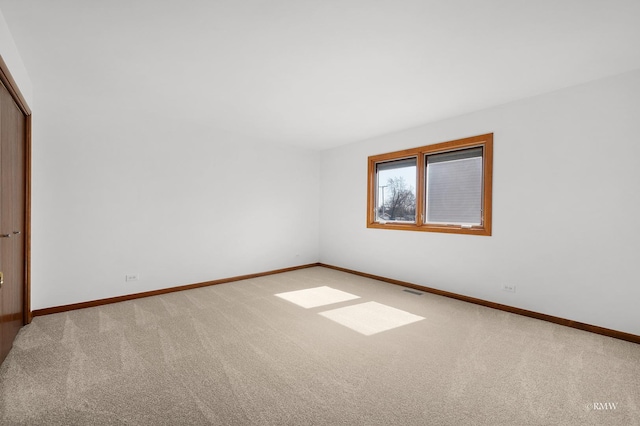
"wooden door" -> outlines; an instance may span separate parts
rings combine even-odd
[[[24,323],[25,315],[25,279],[26,269],[25,237],[26,231],[25,227],[26,159],[25,155],[27,119],[15,102],[11,94],[4,85],[0,83],[0,269],[3,283],[0,287],[0,362],[2,362],[11,348],[14,338]]]

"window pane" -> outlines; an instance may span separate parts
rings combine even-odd
[[[482,189],[483,185],[482,170],[483,165],[482,148],[474,148],[463,150],[427,156],[427,173],[426,196],[427,223],[471,225],[481,225],[482,219]]]
[[[416,180],[417,158],[413,158],[377,163],[376,165],[377,187],[376,203],[375,207],[376,215],[376,221],[390,221],[415,222],[416,208],[416,195],[415,188]]]

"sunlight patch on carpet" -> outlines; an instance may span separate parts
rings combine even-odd
[[[364,303],[331,310],[319,313],[323,316],[362,334],[368,336],[388,330],[416,322],[425,318],[385,305],[375,302]]]
[[[340,302],[352,300],[360,298],[361,297],[349,293],[326,286],[306,289],[275,294],[276,296],[300,306],[304,308],[310,308],[332,304]]]

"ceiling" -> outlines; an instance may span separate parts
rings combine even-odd
[[[33,83],[35,96],[34,112],[51,106],[47,99],[63,99],[61,107],[75,108],[84,105],[98,113],[108,113],[116,104],[126,111],[153,117],[160,126],[163,119],[177,119],[255,138],[315,149],[329,148],[640,68],[640,0],[157,0],[0,0],[0,5]]]

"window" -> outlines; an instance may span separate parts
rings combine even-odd
[[[406,222],[415,223],[416,215],[416,197],[415,186],[417,167],[417,158],[412,158],[376,163],[376,171],[378,179],[378,191],[376,203],[376,213],[378,221],[385,221]]]
[[[368,208],[367,223],[369,228],[376,228],[486,235],[491,235],[491,202],[493,133],[369,157],[368,180]]]
[[[482,225],[482,148],[471,148],[467,149],[430,155],[426,155],[426,223],[432,223],[470,225]]]

